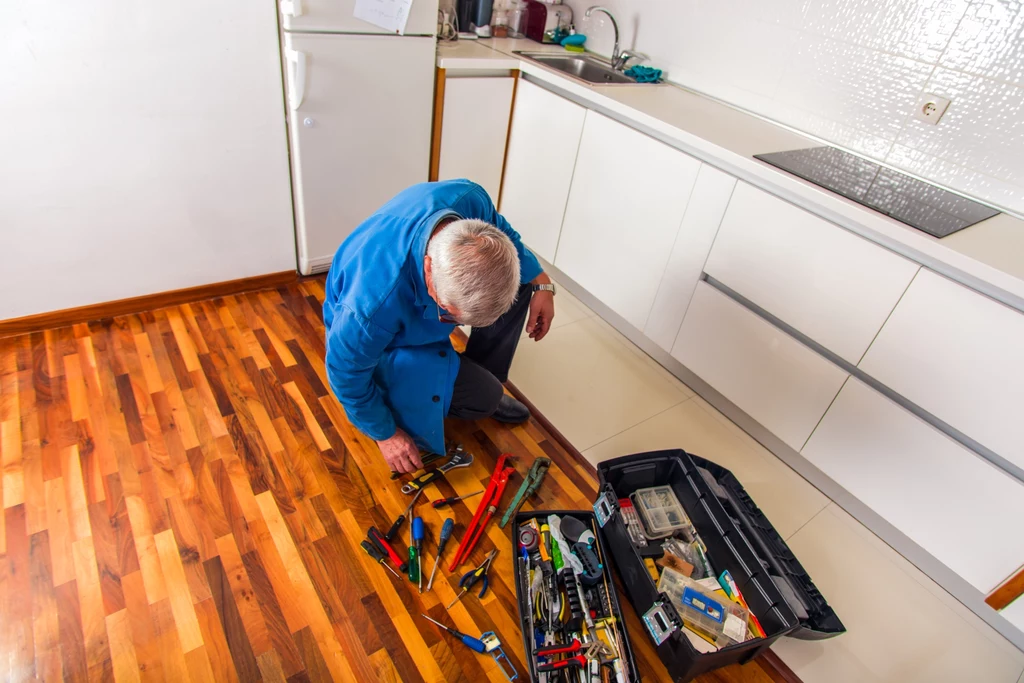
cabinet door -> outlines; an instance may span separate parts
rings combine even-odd
[[[850,378],[802,451],[807,459],[903,533],[981,591],[987,592],[1024,564],[1024,536],[1015,525],[1024,517],[1024,486],[912,414],[859,381]]]
[[[282,21],[282,26],[286,31],[303,32],[319,32],[375,34],[385,34],[384,29],[354,16],[356,0],[278,0]],[[416,0],[412,4],[405,29],[404,36],[432,36],[436,34],[438,5],[437,0]],[[357,60],[358,64],[377,64],[368,60]],[[392,73],[379,71],[377,73]]]
[[[853,364],[858,362],[913,277],[919,266],[791,204],[744,183],[739,183],[730,202],[704,270],[710,275]]]
[[[439,180],[467,178],[479,184],[487,190],[493,203],[497,203],[506,143],[514,82],[513,77],[467,77],[463,78],[449,78],[445,80],[439,171]]]
[[[683,364],[766,428],[796,450],[801,448],[847,377],[846,373],[816,353],[705,282],[700,282],[697,286],[671,354]]]
[[[549,262],[554,260],[586,113],[584,108],[521,78],[517,87],[505,168],[500,210],[534,253]]]
[[[702,271],[721,221],[736,183],[736,179],[706,164],[702,164],[653,306],[644,328],[644,334],[667,351],[671,349]]]
[[[639,330],[643,328],[651,309],[700,166],[698,161],[643,134],[590,110],[587,115],[555,261],[556,266]]]
[[[906,398],[1013,463],[1024,469],[1024,315],[932,272],[922,268],[859,365],[863,370]]]
[[[284,34],[286,55],[290,55],[287,72],[292,168],[300,268],[303,274],[327,269],[338,246],[354,228],[404,188],[428,180],[435,48],[434,38],[311,34]],[[376,64],[377,70],[366,69],[368,63]]]

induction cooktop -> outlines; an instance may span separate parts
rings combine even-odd
[[[758,159],[841,195],[940,239],[1001,212],[982,204],[834,147],[822,146],[753,156]]]

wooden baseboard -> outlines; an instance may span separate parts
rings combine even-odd
[[[297,281],[299,277],[297,271],[284,271],[275,273],[215,283],[153,294],[4,320],[0,320],[0,337],[16,335],[104,318],[128,314],[221,296],[275,287]]]
[[[986,603],[994,609],[999,610],[1003,609],[1018,598],[1024,593],[1024,569],[1021,569],[986,597]]]

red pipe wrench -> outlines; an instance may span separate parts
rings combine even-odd
[[[503,493],[509,478],[516,471],[513,465],[506,464],[515,458],[508,454],[502,454],[498,460],[489,482],[476,511],[457,550],[455,557],[449,567],[449,571],[453,571],[468,558],[479,539],[486,525],[498,510]]]

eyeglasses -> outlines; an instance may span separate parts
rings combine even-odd
[[[437,313],[439,322],[449,324],[457,325],[461,324],[456,318],[446,311],[445,311],[439,306],[437,306]]]

